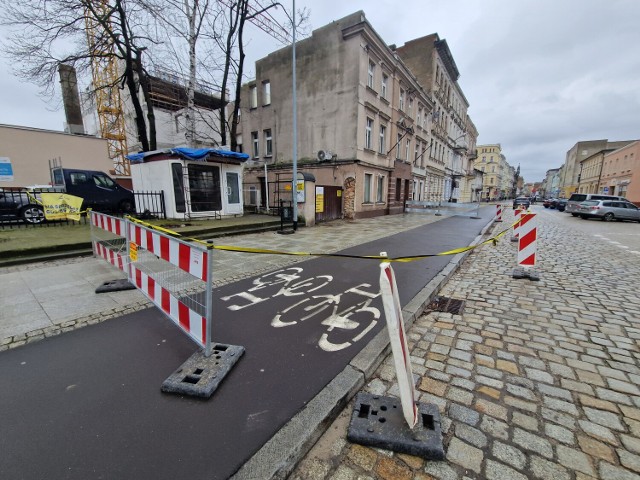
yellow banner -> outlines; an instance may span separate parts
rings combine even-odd
[[[83,198],[63,193],[42,193],[41,196],[46,220],[53,220],[68,219],[76,221],[80,221],[80,215]]]

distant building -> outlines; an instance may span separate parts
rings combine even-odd
[[[482,198],[492,200],[510,198],[516,184],[515,174],[516,170],[507,162],[505,157],[502,153],[500,144],[477,145],[477,153],[478,157],[475,163],[475,168],[480,169],[483,173],[483,191]]]
[[[573,193],[578,192],[581,176],[581,171],[582,161],[601,151],[620,148],[632,142],[630,141],[609,142],[606,138],[601,140],[583,141],[578,142],[567,152],[560,182],[560,196],[567,198]],[[590,162],[588,166],[592,169],[596,162]]]
[[[598,183],[598,193],[622,196],[640,206],[640,139],[625,146],[605,154],[603,158],[601,178]]]

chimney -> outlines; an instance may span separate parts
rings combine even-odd
[[[59,64],[59,72],[62,95],[67,125],[69,133],[76,134],[85,134],[77,84],[76,70],[72,65]]]

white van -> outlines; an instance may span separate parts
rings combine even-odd
[[[591,194],[574,193],[570,197],[567,203],[565,211],[576,217],[580,215],[577,213],[579,206],[579,204],[585,201],[590,200],[618,201],[624,201],[629,202],[626,198],[618,196],[607,195],[599,194]]]

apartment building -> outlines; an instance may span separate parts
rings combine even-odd
[[[425,199],[431,201],[470,201],[475,177],[470,161],[474,156],[476,142],[478,134],[476,129],[467,113],[469,104],[458,82],[460,74],[446,40],[441,38],[435,33],[409,41],[397,49],[397,53],[422,85],[428,90],[434,102],[432,130],[432,142],[430,146],[429,161],[424,172],[426,179]]]
[[[477,152],[478,158],[475,164],[476,168],[483,172],[483,199],[490,200],[502,199],[511,197],[513,193],[516,170],[508,164],[505,157],[502,153],[501,144],[488,144],[486,145],[477,145]]]
[[[601,175],[599,180],[597,193],[623,196],[638,205],[640,204],[640,140],[632,142],[625,146],[607,153],[603,157]]]
[[[314,179],[316,188],[322,188],[325,205],[317,206],[317,220],[328,220],[339,217],[358,218],[403,212],[405,201],[447,200],[454,192],[452,174],[447,185],[446,164],[453,170],[453,150],[445,148],[444,141],[434,136],[434,129],[445,129],[451,122],[451,113],[436,115],[436,100],[394,46],[388,46],[369,23],[363,12],[359,11],[313,31],[311,36],[296,43],[297,111],[297,169]],[[284,179],[291,180],[293,158],[292,73],[292,47],[285,47],[256,62],[256,78],[244,85],[241,94],[241,116],[240,127],[243,150],[252,157],[245,167],[245,184],[254,186],[249,204],[253,201],[259,206],[278,196],[278,184]],[[456,120],[460,124],[471,123],[466,113],[467,102],[459,100]],[[330,218],[326,214],[327,210],[335,212]],[[424,61],[434,58],[428,54]],[[464,98],[459,91],[456,97]]]
[[[571,194],[579,191],[582,174],[583,161],[596,154],[602,151],[609,151],[617,149],[629,144],[632,141],[622,141],[610,142],[606,139],[601,140],[583,141],[578,142],[566,153],[566,157],[562,172],[560,191],[560,197],[569,198]],[[601,163],[602,157],[598,159],[593,159],[586,165],[590,168],[588,174],[592,176],[598,162]],[[582,188],[587,188],[584,184]]]

